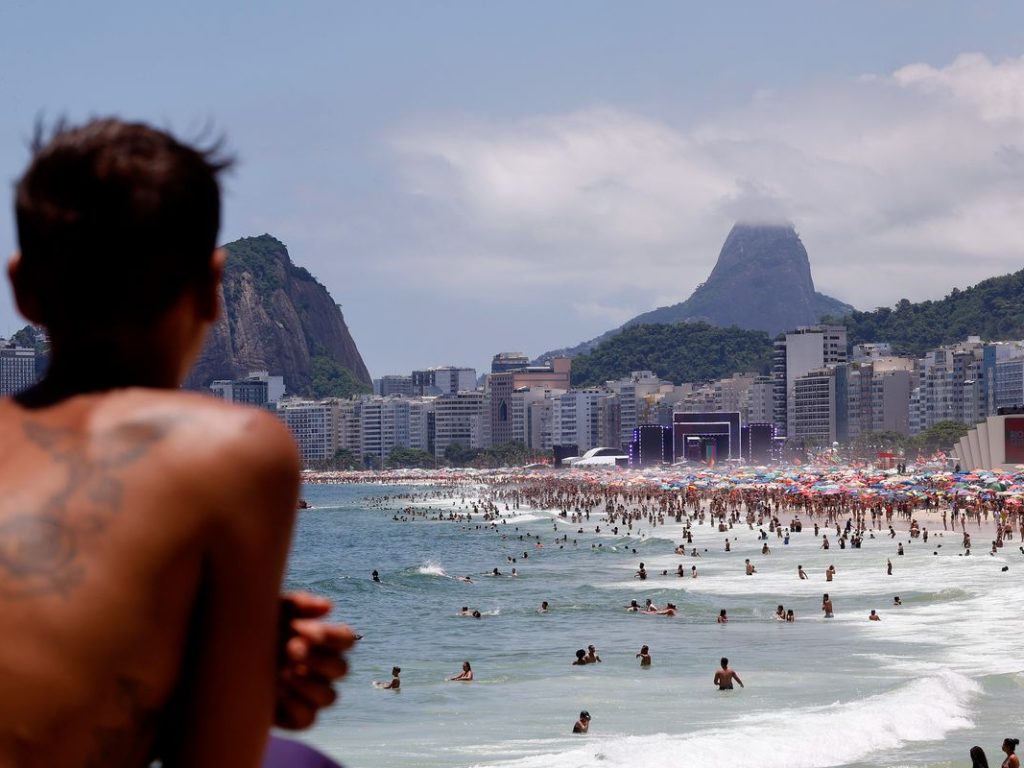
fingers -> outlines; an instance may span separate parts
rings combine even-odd
[[[290,628],[295,637],[303,639],[310,647],[337,652],[341,652],[351,649],[356,641],[356,635],[350,627],[338,624],[329,624],[314,618],[295,618],[290,623]]]
[[[287,676],[283,683],[285,687],[285,701],[298,700],[317,709],[329,706],[337,700],[337,693],[329,683],[321,679],[292,676]]]
[[[326,650],[322,647],[312,647],[300,637],[294,637],[287,643],[288,668],[294,674],[300,676],[315,676],[333,680],[343,677],[348,672],[348,664],[340,652]]]
[[[327,599],[308,592],[294,592],[284,594],[280,597],[282,613],[289,618],[318,618],[328,614],[332,606],[331,601]]]
[[[274,725],[280,728],[291,730],[302,730],[311,726],[316,720],[317,708],[300,699],[285,699],[277,704],[275,711]]]

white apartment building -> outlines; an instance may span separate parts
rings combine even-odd
[[[300,451],[304,465],[308,467],[315,462],[333,457],[337,450],[339,401],[335,400],[314,401],[295,399],[285,399],[278,403],[276,412],[278,416],[292,432]]]
[[[443,458],[449,445],[457,444],[465,448],[480,448],[487,447],[490,428],[489,402],[484,392],[472,391],[466,391],[455,394],[447,394],[437,397],[434,401],[435,432],[434,437],[434,455],[438,458]]]
[[[666,393],[670,393],[674,388],[671,382],[664,381],[650,371],[633,371],[630,376],[605,382],[605,388],[617,396],[619,428],[618,443],[609,447],[622,448],[629,445],[633,437],[633,430],[642,423],[650,423],[655,417],[657,403]]]
[[[609,438],[616,438],[621,432],[615,428],[615,417],[619,412],[615,394],[599,389],[586,389],[582,390],[571,390],[562,394],[552,396],[551,437],[553,445],[577,445],[581,454],[594,447],[606,446]]]
[[[751,383],[745,393],[739,408],[742,417],[747,424],[772,423],[773,411],[774,383],[770,376],[758,376]]]
[[[810,372],[820,370],[829,366],[847,362],[847,335],[845,326],[818,325],[799,328],[785,335],[784,339],[775,342],[772,369],[774,384],[773,420],[781,436],[791,435],[787,428],[795,415],[793,411],[793,391],[796,380]]]

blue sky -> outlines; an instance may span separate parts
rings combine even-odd
[[[817,287],[860,308],[940,296],[957,286],[1021,268],[1024,231],[1024,4],[987,2],[733,3],[514,2],[290,2],[149,3],[96,1],[0,4],[0,169],[11,183],[27,163],[26,139],[37,116],[113,114],[150,121],[189,136],[210,122],[225,133],[242,163],[228,180],[223,240],[269,231],[287,243],[295,262],[310,269],[335,295],[373,376],[436,364],[484,366],[497,350],[540,352],[593,337],[639,312],[684,299],[709,272],[733,220],[785,216],[796,223],[810,254]],[[14,249],[10,182],[3,187],[0,244]],[[0,333],[21,327],[7,294],[0,299]]]

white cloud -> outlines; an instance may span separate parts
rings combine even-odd
[[[995,63],[980,55],[964,54],[944,68],[915,63],[885,75],[871,75],[799,92],[761,91],[744,110],[708,117],[694,125],[677,125],[609,106],[507,121],[453,118],[406,129],[393,143],[402,181],[422,205],[405,266],[410,280],[478,294],[498,289],[522,292],[558,284],[576,313],[616,324],[625,304],[646,308],[683,299],[708,273],[734,220],[793,220],[808,247],[818,288],[862,307],[943,295],[949,289],[1024,266],[1024,57]]]

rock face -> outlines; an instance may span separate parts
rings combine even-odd
[[[824,316],[842,316],[854,311],[852,307],[815,291],[807,252],[793,227],[784,225],[751,225],[737,224],[730,231],[710,277],[684,302],[645,313],[629,321],[625,325],[702,320],[720,327],[736,326],[750,330],[761,330],[773,335],[804,325],[816,324]]]
[[[588,352],[626,327],[643,324],[701,321],[720,327],[736,326],[743,329],[764,331],[772,335],[819,322],[823,316],[842,317],[854,311],[853,307],[815,291],[807,252],[792,225],[756,225],[736,223],[727,237],[711,275],[686,301],[644,313],[628,321],[622,326],[574,347],[546,353],[537,360],[563,355],[570,357]]]
[[[188,388],[204,388],[216,379],[239,378],[254,370],[266,370],[275,375],[283,375],[288,394],[319,395],[314,385],[315,369],[347,369],[354,386],[365,388],[372,386],[370,375],[350,334],[340,309],[323,286],[307,270],[292,264],[286,246],[270,235],[244,238],[224,246],[228,255],[222,289],[222,312],[186,382]]]

